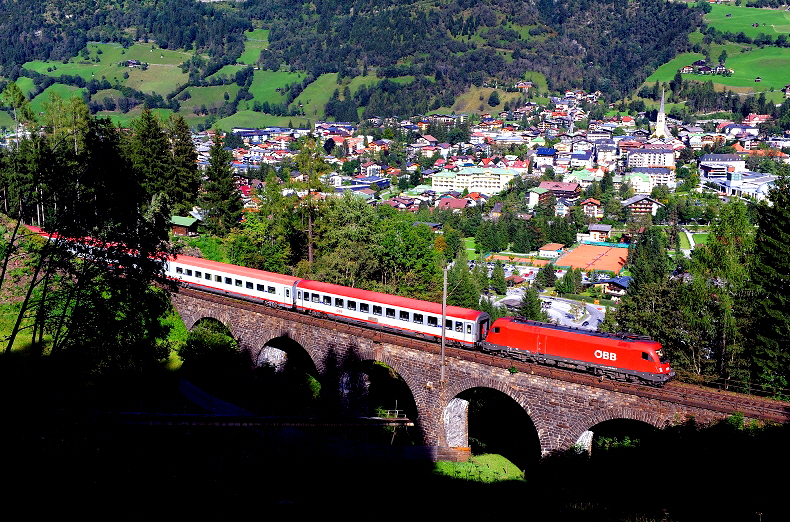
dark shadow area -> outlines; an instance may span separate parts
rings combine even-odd
[[[239,345],[225,325],[213,319],[205,318],[197,322],[188,335],[187,340],[180,352],[183,362],[181,373],[194,384],[213,396],[236,405],[258,415],[287,415],[291,416],[316,415],[321,413],[321,386],[315,366],[304,348],[294,341],[285,337],[275,338],[265,345],[285,353],[280,365],[275,365],[255,354],[240,351]]]
[[[361,361],[350,369],[350,377],[357,381],[354,391],[365,395],[360,398],[366,410],[362,415],[374,417],[405,417],[415,422],[418,416],[416,403],[408,385],[394,369],[379,361]],[[417,427],[383,427],[371,435],[369,441],[374,444],[397,445],[414,445],[423,443]]]
[[[488,484],[433,475],[431,463],[379,458],[346,458],[321,432],[307,437],[292,428],[278,430],[212,426],[140,425],[113,421],[105,412],[136,411],[189,412],[190,406],[179,396],[176,376],[165,371],[88,373],[72,359],[15,353],[0,357],[2,474],[0,482],[7,506],[38,514],[49,510],[115,518],[166,513],[193,515],[250,513],[250,508],[269,515],[311,515],[326,519],[334,514],[400,518],[410,505],[424,517],[463,513],[464,518],[508,514],[527,520],[616,521],[784,521],[787,517],[784,474],[790,463],[790,427],[748,424],[738,417],[704,428],[691,421],[641,437],[638,446],[594,450],[591,456],[569,452],[552,455],[527,468],[524,481]],[[533,448],[534,428],[516,420],[527,415],[506,405],[511,400],[489,389],[463,395],[506,421],[472,412],[471,426],[492,451],[513,455],[513,446]],[[613,421],[593,428],[619,438],[639,425],[622,427]],[[497,430],[519,439],[509,444],[497,442]]]
[[[252,371],[253,386],[252,393],[256,411],[266,415],[322,415],[322,384],[319,380],[319,374],[310,356],[300,344],[287,337],[278,337],[268,342],[265,346],[284,352],[285,360],[277,365],[263,360],[259,355],[258,361],[253,361],[254,367]]]
[[[469,402],[468,418],[469,422],[469,440],[473,454],[490,453],[501,454],[522,469],[533,467],[540,457],[541,449],[536,428],[526,411],[514,400],[500,391],[488,388],[473,388],[460,393],[458,397]]]
[[[650,444],[659,431],[653,426],[644,422],[630,419],[615,419],[602,422],[590,428],[593,433],[592,452],[621,449],[628,449],[641,446],[643,444]]]

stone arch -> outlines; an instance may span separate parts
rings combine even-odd
[[[606,421],[621,419],[639,421],[659,429],[666,427],[670,420],[653,411],[645,408],[636,409],[622,406],[600,408],[580,414],[556,441],[556,446],[551,449],[560,450],[568,449],[578,441],[582,434],[594,426]]]
[[[388,366],[403,379],[415,406],[416,412],[416,418],[411,418],[424,444],[429,445],[435,445],[428,426],[435,410],[434,393],[438,388],[431,388],[430,383],[425,379],[425,375],[410,365],[410,361],[399,358],[389,350],[381,349],[381,345],[373,341],[366,341],[352,348],[356,353],[356,357],[359,362],[370,361],[378,361]]]
[[[475,388],[486,388],[495,390],[510,398],[522,408],[534,426],[541,448],[541,452],[545,454],[544,442],[545,434],[549,433],[550,427],[541,416],[537,415],[536,409],[532,408],[526,396],[514,390],[505,379],[498,379],[487,377],[472,376],[452,381],[446,390],[440,409],[441,418],[453,399],[465,391]],[[444,424],[442,423],[437,427],[440,435],[440,445],[447,445],[447,435]]]

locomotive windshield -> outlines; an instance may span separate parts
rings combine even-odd
[[[664,364],[669,362],[667,357],[666,357],[661,349],[657,349],[655,353],[659,358],[660,363]]]

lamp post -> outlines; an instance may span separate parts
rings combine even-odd
[[[440,380],[443,386],[445,383],[445,349],[446,327],[446,318],[447,284],[447,268],[446,264],[443,268],[443,285],[442,308],[442,316],[441,325],[442,329],[441,342],[441,356],[440,360],[441,370],[441,378]]]

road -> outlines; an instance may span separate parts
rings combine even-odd
[[[577,319],[571,316],[571,307],[580,303],[573,300],[541,295],[540,298],[545,303],[550,303],[551,306],[546,308],[552,321],[562,325],[595,331],[599,322],[603,321],[605,314],[605,307],[592,304],[587,304],[585,308],[585,312],[583,316]],[[521,299],[524,290],[520,288],[509,288],[507,294],[507,296],[499,300],[496,304],[508,304],[512,306],[517,306]],[[589,322],[587,326],[582,325],[585,322]]]

